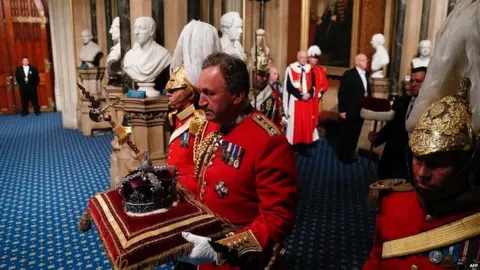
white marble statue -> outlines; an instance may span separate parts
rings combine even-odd
[[[120,32],[120,26],[119,17],[116,17],[113,21],[109,31],[111,35],[112,40],[115,44],[110,50],[109,54],[107,56],[106,62],[108,74],[110,78],[118,78],[121,73],[121,67],[120,63],[121,57]]]
[[[385,47],[384,48],[385,42],[385,38],[383,34],[375,34],[372,38],[371,43],[372,47],[377,50],[376,51],[372,58],[372,62],[371,66],[372,72],[371,78],[384,78],[384,76],[383,67],[389,64],[390,59],[387,51]]]
[[[93,63],[98,59],[96,59],[99,53],[100,53],[100,49],[99,45],[92,41],[93,37],[93,36],[89,30],[84,30],[81,32],[81,36],[84,44],[80,49],[78,55],[80,62],[80,66],[83,67],[91,67],[98,66],[98,63]]]
[[[167,49],[156,43],[153,38],[156,27],[153,19],[149,17],[138,17],[135,22],[134,27],[134,32],[136,37],[136,41],[132,49],[127,52],[124,58],[123,66],[124,70],[138,85],[140,90],[146,91],[147,98],[160,95],[160,92],[153,89],[155,78],[170,65],[171,56]]]
[[[111,48],[106,60],[107,64],[112,61],[116,61],[120,60],[121,56],[120,35],[120,26],[119,17],[116,17],[112,22],[109,32],[111,36],[112,41],[114,41],[115,45]]]
[[[424,67],[428,67],[428,65],[430,61],[430,57],[432,48],[432,44],[431,41],[427,40],[421,40],[419,44],[418,53],[419,51],[419,55],[418,57],[413,59],[412,62],[412,66],[413,68]]]
[[[236,56],[244,60],[246,59],[243,47],[240,41],[243,31],[242,29],[243,25],[243,21],[238,12],[226,12],[221,18],[221,28],[222,36],[220,40],[222,49],[225,53]]]

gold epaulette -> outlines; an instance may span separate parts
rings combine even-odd
[[[196,135],[199,130],[199,129],[206,120],[204,111],[202,110],[196,110],[194,113],[194,115],[190,122],[189,127],[189,131],[192,135]]]
[[[368,205],[371,209],[380,210],[381,200],[382,196],[384,196],[393,192],[402,192],[413,191],[413,186],[404,179],[384,179],[386,180],[381,180],[374,183],[370,185],[370,188],[368,196]]]
[[[216,242],[231,249],[235,249],[239,257],[249,252],[262,252],[262,248],[257,240],[251,230],[247,230],[238,234],[230,234],[225,238]],[[217,254],[217,258],[216,265],[221,265],[226,262],[221,253]]]
[[[260,126],[271,136],[273,136],[281,134],[280,130],[279,130],[273,122],[264,115],[262,114],[254,113],[253,118],[254,121]]]

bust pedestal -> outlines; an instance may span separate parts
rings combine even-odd
[[[139,88],[137,89],[140,91],[145,91],[147,97],[156,97],[160,96],[160,92],[154,89],[155,83],[139,83],[141,82],[137,83]]]
[[[99,129],[107,129],[112,128],[108,122],[95,122],[90,119],[89,115],[91,102],[79,91],[79,96],[77,106],[77,119],[79,128],[85,136],[92,136],[92,130]],[[106,97],[102,94],[101,87],[101,82],[104,76],[105,68],[95,68],[82,68],[78,69],[78,75],[81,81],[81,83],[89,93],[89,94],[102,102],[106,102]]]
[[[370,78],[369,81],[372,87],[372,93],[373,97],[387,99],[389,98],[389,94],[391,82],[389,78]],[[357,149],[361,149],[368,152],[370,147],[370,143],[368,140],[368,132],[373,131],[374,125],[374,121],[369,120],[365,120],[362,129],[359,140],[357,145]],[[383,151],[383,145],[372,149],[374,153],[380,156]],[[379,121],[377,127],[377,132],[387,123]]]
[[[168,103],[168,98],[164,96],[142,99],[126,98],[124,95],[121,99],[123,106],[124,117],[128,120],[131,126],[130,138],[136,145],[140,151],[148,150],[153,166],[157,166],[166,164],[168,141],[167,127],[166,129],[169,108]],[[111,169],[110,173],[111,181],[111,185],[113,188],[130,172],[138,168],[139,163],[134,152],[125,144],[116,149],[112,141],[112,145],[115,151],[111,154]]]

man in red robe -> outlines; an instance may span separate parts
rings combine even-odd
[[[363,269],[370,270],[424,269],[428,270],[453,269],[477,269],[480,258],[480,208],[479,171],[480,137],[472,131],[471,112],[464,95],[450,95],[432,104],[423,114],[410,137],[409,143],[414,155],[412,165],[414,179],[412,188],[408,183],[398,183],[397,179],[372,184],[369,197],[379,212],[376,219],[376,228],[373,247]]]
[[[316,128],[314,111],[319,111],[313,109],[314,103],[318,98],[318,93],[315,97],[316,82],[312,68],[307,62],[307,53],[304,51],[299,51],[297,55],[297,61],[289,65],[286,70],[284,86],[285,90],[283,94],[283,102],[287,120],[287,128],[286,135],[290,144],[295,145],[309,145],[320,138]]]
[[[309,48],[307,52],[308,56],[308,61],[311,67],[314,74],[315,79],[315,92],[313,96],[319,98],[312,98],[313,111],[314,115],[314,124],[317,124],[322,105],[322,100],[323,96],[328,89],[329,86],[327,77],[324,68],[318,64],[321,53],[320,48],[316,45],[314,45]]]

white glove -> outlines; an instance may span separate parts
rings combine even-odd
[[[205,237],[195,235],[188,232],[182,232],[182,237],[186,240],[194,245],[194,246],[190,254],[179,259],[179,261],[185,262],[194,265],[199,265],[207,263],[215,262],[218,254],[214,251],[209,242],[212,239]]]

